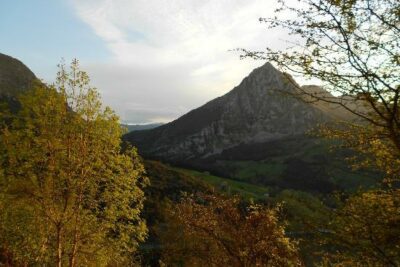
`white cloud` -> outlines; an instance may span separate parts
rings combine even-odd
[[[166,120],[172,119],[205,102],[230,90],[236,85],[255,67],[263,63],[250,60],[239,61],[238,53],[228,51],[237,48],[262,49],[267,46],[278,48],[282,47],[282,39],[286,38],[284,33],[276,31],[267,31],[265,25],[259,23],[258,18],[272,15],[274,5],[272,0],[168,0],[71,0],[79,17],[93,29],[95,33],[103,39],[113,56],[113,61],[102,65],[83,62],[94,82],[101,90],[106,103],[112,106],[121,115],[122,119],[135,122],[153,121],[162,118]],[[136,111],[143,119],[132,115]]]

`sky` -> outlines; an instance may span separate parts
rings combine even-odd
[[[74,58],[79,59],[82,69],[88,72],[92,83],[100,91],[104,103],[112,107],[126,123],[168,122],[199,106],[230,91],[255,68],[266,63],[250,59],[240,60],[238,52],[232,51],[237,48],[244,48],[252,50],[263,50],[266,46],[278,49],[284,47],[288,38],[285,32],[268,30],[265,24],[259,22],[258,18],[272,16],[275,5],[275,0],[110,0],[0,0],[0,52],[17,58],[23,62],[40,78],[47,82],[53,82],[57,71],[57,65],[63,57],[67,63]]]

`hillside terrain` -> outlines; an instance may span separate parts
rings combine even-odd
[[[9,104],[10,109],[15,111],[18,107],[18,103],[16,100],[16,96],[20,93],[30,88],[33,82],[37,79],[33,72],[26,66],[20,61],[14,58],[4,54],[0,53],[0,101],[4,101]]]
[[[332,153],[330,147],[339,145],[309,134],[320,124],[354,120],[354,116],[342,107],[324,102],[308,102],[306,96],[294,97],[298,92],[298,86],[291,77],[278,71],[271,64],[268,63],[254,70],[236,87],[225,95],[217,98],[171,122],[151,130],[137,131],[126,134],[124,139],[136,146],[144,157],[163,161],[171,164],[236,180],[273,188],[278,191],[286,188],[326,194],[338,190],[356,190],[360,187],[372,187],[379,179],[380,175],[371,171],[361,170],[355,172],[349,168],[345,159],[355,154],[347,149],[336,149]],[[306,93],[335,97],[320,87],[310,85],[301,87]]]
[[[131,131],[123,138],[138,147],[140,152],[145,158],[161,160],[186,169],[193,174],[197,170],[199,174],[210,173],[202,176],[205,182],[223,188],[233,184],[233,191],[241,193],[237,186],[241,183],[256,185],[261,188],[260,196],[242,189],[242,195],[258,198],[266,192],[277,192],[283,189],[294,189],[325,194],[337,190],[356,190],[359,186],[368,187],[375,185],[379,174],[363,171],[355,172],[350,169],[344,158],[352,155],[350,151],[336,149],[334,154],[328,151],[333,144],[305,134],[319,123],[329,122],[350,117],[344,110],[325,103],[308,103],[292,97],[288,94],[296,90],[291,79],[268,63],[256,69],[236,87],[224,96],[218,98],[168,124],[128,125]],[[31,87],[36,77],[31,70],[18,60],[6,55],[0,54],[0,96],[8,102],[13,110],[17,106],[16,95]],[[305,90],[322,94],[328,94],[322,88],[314,86],[305,86]],[[229,178],[229,183],[222,181],[217,177]],[[143,127],[153,129],[143,130]]]
[[[0,53],[0,96],[5,97],[5,96],[10,97],[14,96],[19,93],[29,88],[34,80],[37,79],[33,72],[20,61],[7,55]]]
[[[323,212],[327,201],[329,204],[329,198],[291,189],[289,190],[275,191],[270,187],[257,185],[243,181],[236,181],[231,179],[213,175],[207,172],[201,172],[189,169],[179,168],[171,166],[155,161],[145,160],[145,165],[147,174],[150,180],[151,184],[145,191],[146,200],[143,215],[147,222],[149,229],[149,236],[145,243],[140,246],[142,264],[149,266],[158,266],[158,260],[163,252],[164,246],[169,246],[173,240],[169,240],[161,239],[162,233],[168,229],[169,225],[168,217],[171,216],[170,212],[171,208],[179,202],[183,196],[187,194],[206,193],[229,195],[238,195],[242,196],[245,202],[254,202],[263,203],[267,205],[275,205],[278,203],[285,203],[283,206],[282,215],[287,219],[288,225],[288,229],[292,235],[299,233],[304,229],[304,220],[321,220],[325,218]],[[315,246],[309,237],[302,240],[303,251],[301,252],[304,258],[311,262],[310,250]]]

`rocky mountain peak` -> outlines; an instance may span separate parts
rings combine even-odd
[[[138,146],[143,154],[161,158],[176,159],[184,159],[200,157],[206,157],[220,153],[224,150],[238,145],[269,141],[305,133],[318,123],[329,119],[330,117],[317,107],[294,98],[284,92],[294,92],[296,87],[291,77],[279,71],[269,62],[254,70],[235,88],[223,96],[215,99],[172,122],[152,130],[135,132],[127,135],[125,139]]]

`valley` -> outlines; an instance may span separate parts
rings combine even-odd
[[[292,78],[278,71],[271,64],[267,63],[253,71],[237,86],[225,95],[215,99],[171,122],[152,129],[127,133],[122,139],[137,147],[144,158],[158,160],[176,166],[211,174],[215,177],[224,177],[236,182],[242,182],[267,188],[271,194],[286,189],[291,189],[324,195],[339,191],[354,192],[361,189],[374,188],[382,178],[381,174],[375,171],[363,169],[353,170],[349,159],[358,154],[341,146],[340,142],[327,140],[318,136],[318,128],[324,125],[333,125],[342,121],[349,122],[356,119],[343,108],[333,106],[328,103],[318,102],[308,103],[295,94],[297,84]],[[316,86],[305,86],[306,90],[327,95],[326,91]]]
[[[263,59],[263,64],[254,69],[226,94],[213,99],[168,123],[123,124],[117,113],[102,105],[100,94],[95,87],[91,87],[88,75],[79,69],[79,62],[74,59],[69,68],[61,62],[54,85],[40,80],[22,61],[0,53],[0,216],[0,266],[36,266],[42,262],[78,266],[75,261],[107,264],[98,266],[257,266],[317,266],[331,260],[335,263],[346,262],[347,258],[362,261],[366,250],[369,258],[380,247],[398,257],[388,240],[397,240],[398,212],[398,184],[387,179],[396,176],[399,170],[396,149],[387,137],[398,128],[382,131],[380,121],[370,124],[364,117],[374,122],[376,115],[396,121],[397,107],[390,116],[381,116],[383,107],[390,111],[390,105],[381,105],[382,100],[372,99],[369,91],[339,95],[334,90],[315,85],[299,85],[292,76]],[[131,110],[141,110],[145,121],[158,121],[153,118],[145,118],[145,114],[171,113],[171,107],[152,110],[141,103],[132,103]],[[378,255],[376,260],[384,265],[389,261]],[[89,251],[81,254],[80,245]],[[374,240],[369,236],[376,230]]]

